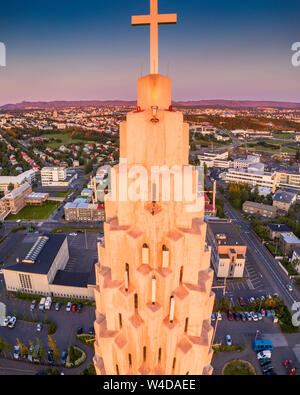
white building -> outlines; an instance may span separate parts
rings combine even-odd
[[[259,186],[271,189],[274,194],[277,182],[276,172],[273,173],[269,172],[264,172],[262,163],[256,163],[249,166],[248,169],[229,169],[226,173],[223,178],[226,183],[245,183],[255,187],[255,186]]]
[[[226,168],[232,167],[233,163],[233,162],[228,160],[228,152],[226,151],[222,153],[205,153],[197,155],[198,158],[201,166],[203,166],[205,162],[207,166],[209,168],[213,167]]]
[[[44,167],[41,171],[41,176],[42,186],[68,186],[70,182],[69,178],[68,180],[66,169],[62,167]]]
[[[12,184],[15,186],[19,186],[24,183],[27,182],[31,185],[32,185],[35,179],[36,173],[35,171],[31,169],[16,176],[0,176],[0,191],[7,191],[10,184]]]
[[[233,165],[233,167],[238,169],[243,168],[248,168],[250,165],[261,162],[260,161],[260,157],[258,156],[252,155],[248,155],[246,159],[241,159],[241,158],[234,160]]]

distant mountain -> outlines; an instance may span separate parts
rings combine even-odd
[[[110,106],[131,106],[136,105],[136,101],[116,100],[84,100],[82,101],[49,101],[51,102],[41,101],[33,102],[25,101],[13,104],[7,104],[0,107],[0,110],[11,110],[34,109],[50,109],[67,107]],[[265,107],[291,109],[300,109],[300,103],[291,102],[263,101],[241,100],[229,100],[218,99],[214,100],[183,101],[177,101],[173,102],[173,105],[187,107],[196,107],[205,106],[229,108],[235,109],[240,108],[250,108]]]

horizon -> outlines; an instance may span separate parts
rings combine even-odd
[[[136,81],[139,76],[148,74],[149,27],[131,27],[131,16],[147,14],[149,10],[149,0],[137,3],[132,0],[103,5],[93,0],[82,3],[68,0],[60,1],[55,0],[49,4],[36,4],[31,0],[25,4],[19,0],[12,4],[2,5],[4,18],[0,27],[0,41],[6,45],[7,58],[6,67],[0,67],[0,106],[22,102],[57,101],[104,101],[117,100],[136,101]],[[288,5],[275,0],[241,2],[233,0],[225,4],[219,0],[215,0],[212,4],[201,3],[194,0],[184,4],[178,0],[159,0],[159,13],[178,13],[178,25],[159,26],[160,73],[169,76],[173,81],[173,101],[225,100],[242,101],[269,101],[300,103],[300,68],[292,66],[291,59],[293,53],[290,48],[294,42],[300,41],[299,23],[296,16],[300,14],[300,4],[295,0],[289,0]]]

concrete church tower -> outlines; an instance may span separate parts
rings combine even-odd
[[[206,244],[206,225],[204,221],[204,203],[203,194],[196,193],[198,180],[196,169],[189,165],[189,126],[183,122],[183,113],[173,111],[171,104],[171,80],[158,74],[158,59],[157,28],[159,23],[174,23],[177,19],[176,15],[157,15],[157,0],[151,0],[150,16],[133,17],[133,24],[151,24],[151,39],[150,74],[138,80],[138,99],[137,110],[128,114],[126,122],[120,124],[120,164],[113,169],[111,191],[106,200],[106,221],[104,225],[104,241],[98,244],[99,261],[96,265],[96,320],[94,324],[96,337],[94,363],[97,374],[119,375],[138,374],[155,374],[206,375],[212,373],[211,361],[212,355],[211,342],[213,330],[209,322],[215,297],[211,291],[213,272],[210,268],[210,249]],[[192,195],[185,192],[191,188]]]

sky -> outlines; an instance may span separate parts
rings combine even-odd
[[[0,67],[0,105],[23,101],[136,99],[136,79],[149,72],[149,27],[131,27],[131,15],[149,14],[150,0],[87,0],[83,1],[73,0],[14,0],[0,5],[0,41],[6,45],[6,67]],[[178,13],[178,25],[159,26],[159,72],[172,78],[173,100],[229,99],[238,100],[255,100],[300,101],[300,68],[292,65],[291,58],[293,54],[291,47],[294,42],[300,42],[300,0],[212,0],[208,1],[194,0],[159,0],[159,13]]]

